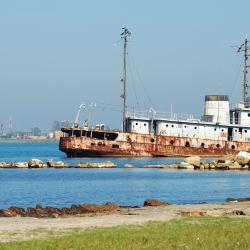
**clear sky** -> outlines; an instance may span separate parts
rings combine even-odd
[[[0,110],[0,122],[6,122],[12,115],[14,129],[29,129],[35,126],[49,130],[54,120],[74,119],[79,104],[83,101],[97,101],[97,106],[93,115],[93,122],[103,121],[113,127],[121,127],[121,115],[117,110],[121,109],[122,75],[122,44],[120,40],[121,27],[126,26],[132,33],[129,43],[129,104],[136,107],[137,103],[144,107],[154,106],[158,110],[169,111],[172,103],[174,113],[190,113],[198,116],[203,113],[204,94],[229,94],[232,102],[236,103],[241,97],[241,58],[229,45],[242,44],[246,33],[250,34],[250,1],[218,0],[203,1],[199,0],[179,1],[158,0],[150,1],[129,0],[125,1],[113,0],[100,1],[67,0],[0,0],[0,81],[1,87]],[[102,103],[114,105],[103,107]]]

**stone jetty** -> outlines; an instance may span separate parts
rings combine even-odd
[[[222,157],[209,161],[205,160],[198,156],[191,156],[186,158],[181,162],[170,164],[144,165],[143,168],[172,169],[177,169],[200,170],[250,170],[250,153],[242,151],[235,155],[226,155]],[[79,168],[83,169],[100,168],[117,168],[118,166],[114,163],[110,161],[102,162],[79,162],[72,166],[62,161],[52,161],[44,162],[38,159],[31,159],[30,161],[24,162],[0,162],[0,169],[7,169],[14,168],[18,169],[51,168],[59,169],[62,168]],[[137,167],[130,164],[126,164],[122,167],[127,168],[135,168]]]
[[[119,206],[110,202],[101,205],[91,204],[87,204],[73,205],[70,207],[61,208],[49,207],[43,207],[39,205],[37,205],[34,207],[29,207],[25,209],[24,208],[16,207],[10,207],[6,209],[0,209],[0,217],[25,217],[48,218],[53,218],[71,216],[80,216],[86,214],[98,214],[102,215],[107,214],[113,212],[119,208]]]
[[[0,169],[9,169],[13,168],[20,169],[26,169],[31,168],[29,169],[40,168],[115,168],[118,166],[117,165],[110,161],[102,162],[91,162],[83,163],[85,162],[80,162],[73,166],[68,166],[70,165],[62,161],[52,161],[44,162],[38,159],[33,159],[27,162],[0,162]]]
[[[144,168],[164,168],[183,169],[204,170],[214,170],[212,169],[219,170],[250,170],[250,153],[242,151],[235,155],[226,155],[210,162],[203,161],[201,160],[203,159],[198,156],[192,156],[185,158],[183,162],[172,164],[148,165],[144,166]]]

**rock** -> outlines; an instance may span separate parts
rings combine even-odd
[[[203,211],[205,210],[195,211],[180,211],[180,215],[182,216],[189,217],[195,217],[206,216],[217,217],[231,215],[246,215],[244,211],[240,210],[234,210],[216,209],[212,209],[214,210],[209,210]]]
[[[228,169],[231,170],[238,169],[236,170],[241,169],[242,169],[242,166],[237,162],[232,162],[234,163],[230,163],[228,166]]]
[[[58,218],[60,216],[56,213],[52,213],[51,216],[51,218]]]
[[[125,163],[124,168],[133,168],[135,167],[131,164],[126,164]]]
[[[185,158],[185,162],[189,164],[194,166],[195,167],[200,167],[201,162],[201,158],[198,156],[192,156]]]
[[[238,215],[245,216],[246,214],[244,211],[240,210],[232,210],[234,211],[230,211],[230,212],[226,214],[229,215]]]
[[[226,201],[227,202],[237,202],[237,199],[233,198],[229,197],[231,198],[227,198]]]
[[[225,155],[223,156],[217,160],[217,163],[226,163],[228,160],[229,162],[234,161],[234,157],[236,156],[233,155]]]
[[[209,169],[215,169],[215,165],[217,164],[211,163],[209,165]]]
[[[28,167],[31,168],[43,168],[45,166],[43,162],[41,160],[37,159],[33,159],[28,162]],[[47,165],[46,166],[47,168]]]
[[[26,162],[16,162],[12,164],[12,167],[17,168],[28,168],[28,163]]]
[[[8,211],[12,213],[12,215],[17,216],[25,217],[26,215],[25,209],[17,207],[12,207],[8,208]]]
[[[181,162],[179,165],[179,168],[182,169],[194,169],[194,166],[190,164],[185,162]]]
[[[164,168],[164,165],[146,165],[144,166],[142,167],[144,168]]]
[[[227,211],[223,209],[214,209],[212,210],[206,210],[205,213],[206,216],[217,217],[218,217],[226,215]]]
[[[186,217],[196,217],[205,216],[206,214],[206,212],[204,211],[180,211],[180,215]]]
[[[8,209],[0,209],[0,217],[15,217],[17,214],[15,212]]]
[[[104,214],[112,212],[118,209],[119,207],[119,206],[110,202],[108,202],[102,205],[88,204],[84,204],[77,206],[77,209],[79,209],[79,212],[82,213],[100,213]]]
[[[178,169],[179,168],[179,164],[175,163],[177,164],[172,164],[168,165],[168,168]]]
[[[61,161],[54,162],[52,161],[48,161],[47,164],[49,167],[56,168],[66,168],[70,166],[66,163]]]
[[[223,170],[228,169],[228,164],[224,163],[218,163],[215,165],[215,169],[222,169]]]
[[[172,204],[169,203],[160,201],[156,199],[147,199],[149,200],[145,200],[144,205],[145,206],[167,206]]]
[[[249,165],[245,165],[241,167],[243,168],[241,169],[246,170],[250,168]]]
[[[89,162],[91,163],[83,163],[81,162],[77,163],[75,167],[80,168],[116,168],[117,166],[117,165],[110,161],[106,161],[108,162],[93,163]]]
[[[10,164],[5,162],[0,162],[0,168],[9,168],[10,166]]]
[[[226,202],[246,202],[250,201],[250,198],[248,197],[244,198],[228,198],[227,197]]]
[[[209,169],[209,163],[203,162],[202,162],[200,166],[200,169]]]
[[[234,160],[240,164],[241,165],[247,165],[250,161],[250,153],[242,151],[240,152],[235,156]]]

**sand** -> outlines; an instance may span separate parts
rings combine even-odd
[[[211,216],[221,216],[226,214],[232,216],[238,216],[250,219],[250,202],[227,202],[225,203],[197,204],[195,205],[171,205],[163,207],[152,207],[130,208],[122,208],[112,214],[106,215],[89,215],[81,217],[53,218],[40,218],[22,217],[0,218],[0,242],[6,242],[16,240],[26,240],[36,238],[43,238],[49,236],[49,231],[46,236],[46,231],[50,230],[53,230],[59,234],[68,233],[70,229],[77,228],[84,229],[96,227],[111,227],[120,225],[141,224],[151,221],[169,221],[169,220],[182,217],[180,211],[207,211],[207,214]],[[232,215],[231,212],[238,210],[243,211],[246,215]],[[44,229],[45,231],[41,230],[38,229]]]

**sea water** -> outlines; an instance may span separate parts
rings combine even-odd
[[[45,161],[52,160],[56,161],[61,160],[73,165],[78,162],[97,162],[110,160],[119,166],[115,169],[0,169],[0,208],[4,208],[12,206],[28,207],[37,205],[63,207],[83,203],[94,203],[99,204],[110,201],[120,205],[142,205],[144,201],[149,198],[153,198],[172,203],[185,204],[190,204],[204,202],[221,202],[230,197],[250,197],[250,171],[205,171],[162,169],[128,168],[122,168],[126,163],[141,167],[145,165],[170,163],[182,161],[182,159],[158,158],[97,158],[67,159],[65,155],[58,150],[58,143],[44,142],[31,143],[0,143],[0,161],[26,161],[32,158],[37,158]]]

